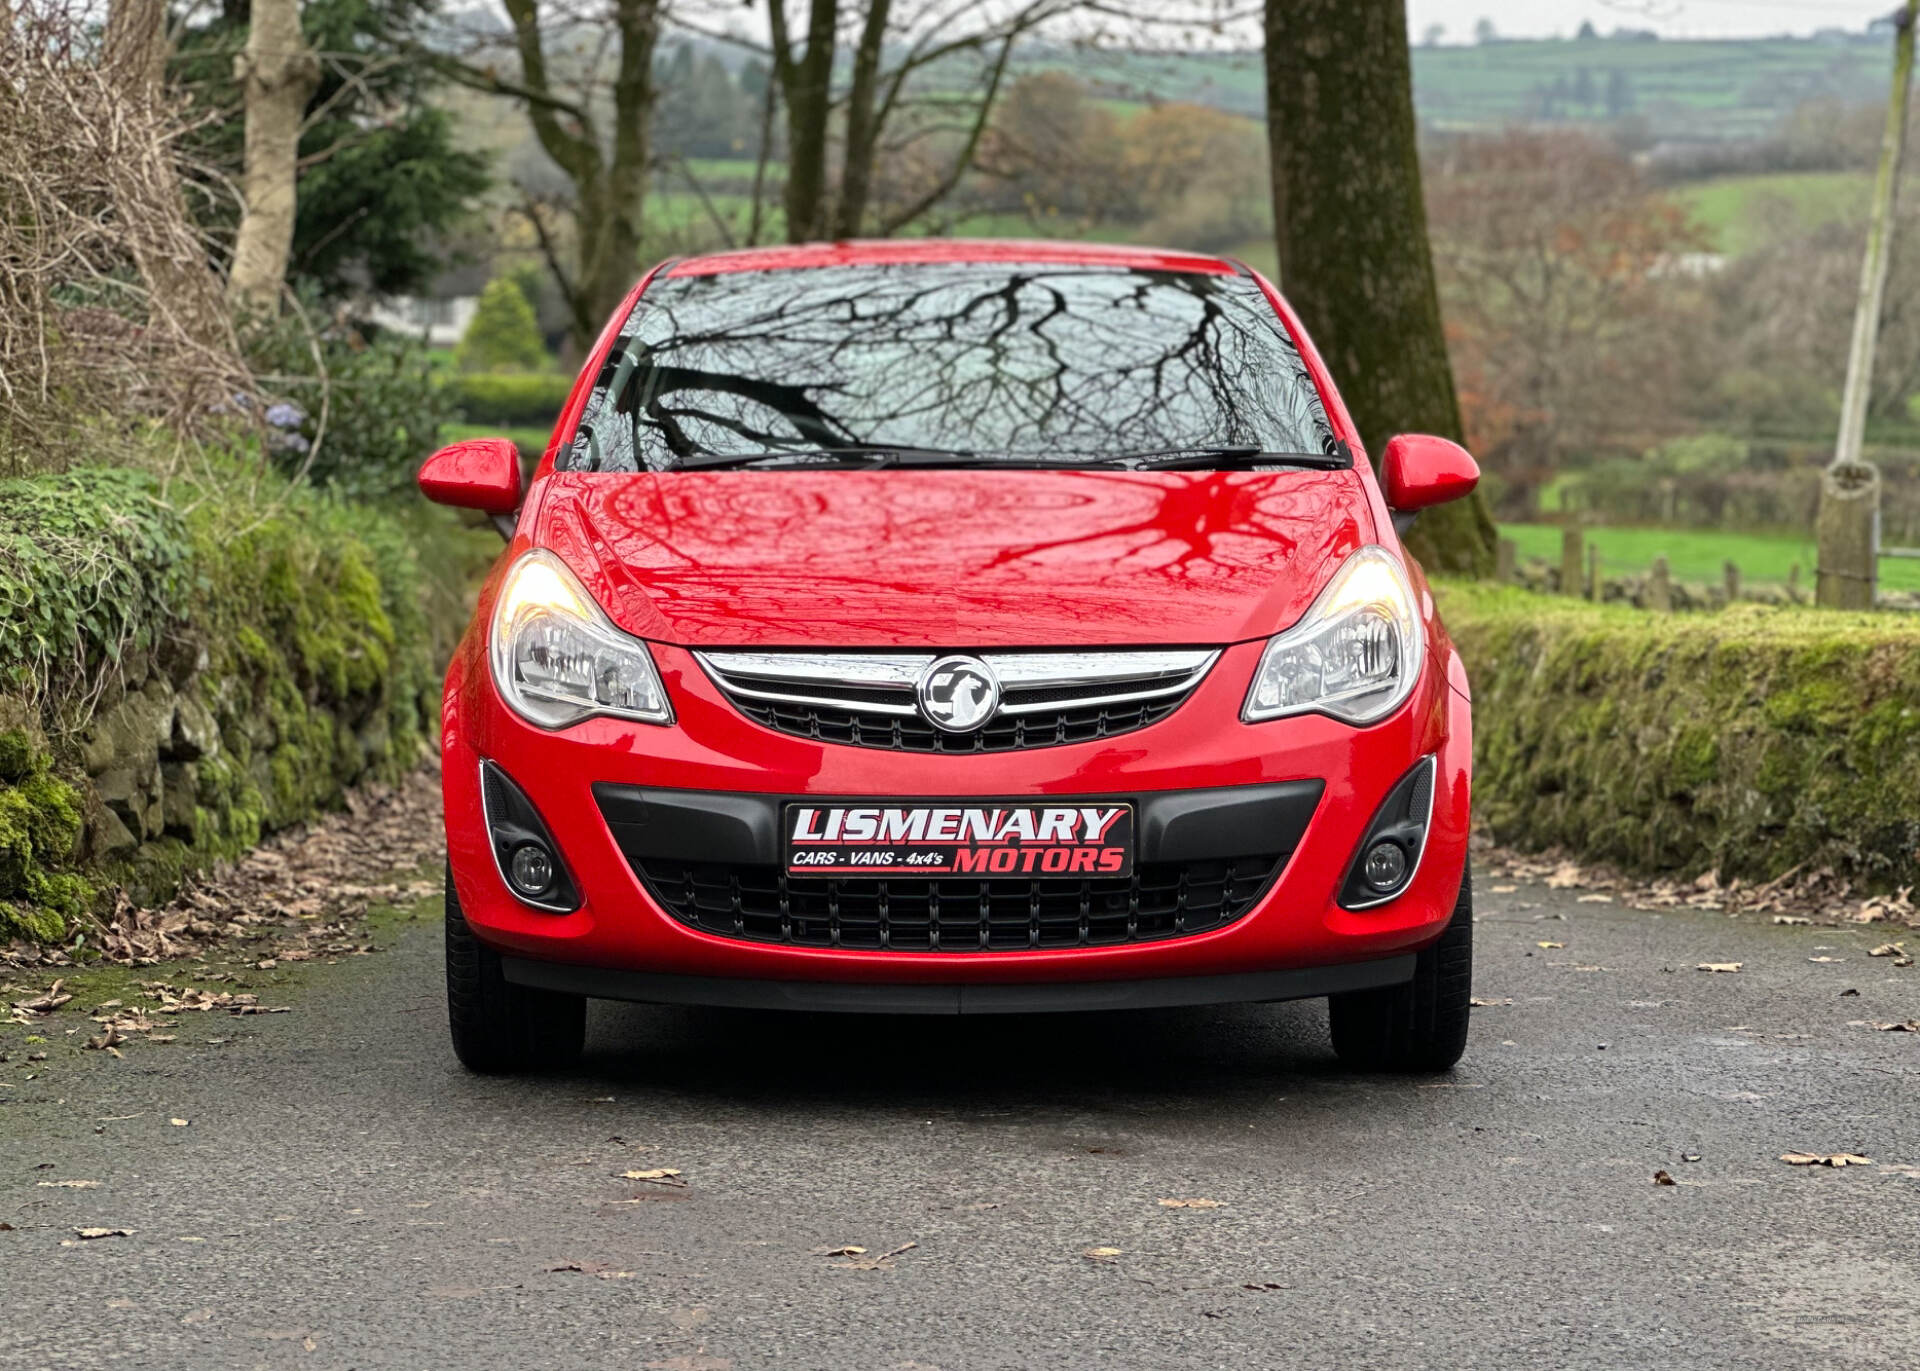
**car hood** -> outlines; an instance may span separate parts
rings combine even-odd
[[[979,470],[560,474],[544,479],[535,494],[533,539],[564,558],[620,627],[642,638],[694,647],[973,648],[1120,645],[1220,645],[1269,635],[1298,620],[1341,558],[1368,539],[1371,523],[1359,473],[1350,470],[1229,473]]]

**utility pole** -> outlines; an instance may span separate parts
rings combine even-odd
[[[1886,126],[1875,185],[1834,458],[1824,475],[1816,530],[1819,552],[1816,600],[1821,606],[1851,609],[1872,608],[1877,581],[1880,480],[1877,471],[1862,455],[1880,316],[1889,272],[1900,166],[1904,147],[1920,0],[1904,0],[1892,18],[1896,26],[1895,62]]]

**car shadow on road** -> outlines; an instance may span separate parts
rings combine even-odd
[[[1324,1004],[1313,1002],[1113,1013],[956,1017],[850,1015],[595,1004],[587,1053],[573,1077],[616,1085],[709,1095],[770,1106],[829,1101],[851,1104],[1059,1103],[1063,1098],[1131,1096],[1164,1104],[1244,1093],[1251,1099],[1353,1079],[1340,1069],[1327,1042]]]

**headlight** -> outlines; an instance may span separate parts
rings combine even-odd
[[[514,711],[537,726],[556,730],[597,714],[661,724],[672,723],[673,716],[662,684],[645,644],[616,628],[558,557],[537,548],[524,554],[509,570],[496,603],[488,649],[495,686]]]
[[[1410,586],[1400,562],[1383,548],[1369,544],[1352,553],[1298,624],[1271,640],[1264,653],[1243,710],[1243,720],[1252,723],[1308,712],[1323,713],[1353,724],[1368,724],[1384,718],[1406,700],[1421,670],[1424,638]]]

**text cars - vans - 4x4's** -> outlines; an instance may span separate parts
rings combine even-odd
[[[529,485],[507,440],[465,441],[435,455],[418,478],[431,498],[492,513],[513,532],[448,672],[444,704],[448,992],[455,1049],[469,1068],[516,1070],[579,1052],[587,998],[904,1013],[1027,1012],[1329,997],[1335,1049],[1360,1067],[1446,1069],[1462,1052],[1468,1019],[1470,706],[1464,672],[1394,522],[1472,490],[1478,471],[1465,451],[1436,437],[1395,438],[1374,474],[1326,370],[1275,288],[1242,266],[1207,256],[1059,243],[930,242],[821,245],[696,257],[656,268],[619,308],[589,359]]]

